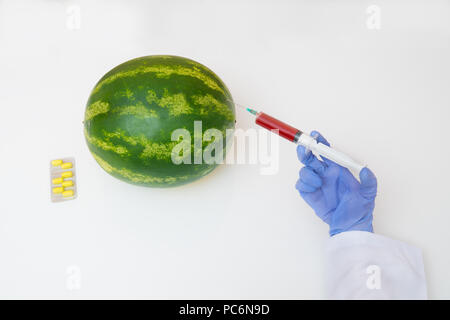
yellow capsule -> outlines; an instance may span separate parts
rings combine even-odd
[[[52,160],[51,162],[52,166],[58,166],[62,164],[64,162],[60,159],[56,159],[58,160]]]
[[[61,175],[63,178],[69,178],[73,176],[73,175],[72,171],[64,171],[66,172],[62,172]]]
[[[62,192],[63,196],[66,197],[70,197],[74,195],[74,191],[72,190],[66,190]]]
[[[59,193],[63,193],[64,189],[63,187],[57,187],[53,188],[53,193],[57,194]]]
[[[72,168],[72,163],[70,162],[66,162],[68,163],[62,163],[61,166],[62,169],[68,169]]]
[[[65,180],[67,181],[63,181],[62,184],[63,187],[70,187],[74,185],[72,184],[74,184],[72,180]]]
[[[61,177],[56,178],[52,179],[52,184],[61,184],[63,182],[63,178]]]

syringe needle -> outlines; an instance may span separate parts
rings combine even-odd
[[[246,108],[247,111],[254,115],[257,115],[259,113],[257,111],[250,108]]]
[[[244,106],[231,100],[232,99],[227,99],[230,101],[235,105],[242,109],[243,109],[249,112],[254,115],[257,115],[258,113],[257,111],[250,108]]]

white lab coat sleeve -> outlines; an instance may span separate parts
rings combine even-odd
[[[327,295],[328,299],[427,299],[426,282],[422,255],[419,249],[402,242],[369,232],[357,231],[339,233],[329,239],[326,254],[326,275]]]

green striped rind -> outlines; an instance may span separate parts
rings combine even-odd
[[[173,164],[171,159],[172,149],[178,142],[171,141],[172,130],[182,128],[187,129],[194,138],[194,121],[202,121],[203,132],[211,128],[221,130],[224,138],[226,129],[234,128],[235,112],[231,96],[225,85],[211,70],[196,62],[185,58],[173,56],[149,56],[128,61],[118,66],[106,74],[96,85],[91,94],[86,107],[84,132],[89,149],[100,166],[111,175],[129,183],[154,187],[166,187],[175,186],[191,182],[211,172],[217,165],[201,164]],[[203,142],[202,147],[205,148],[209,142]]]

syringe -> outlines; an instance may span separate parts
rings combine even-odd
[[[337,163],[338,164],[349,169],[355,170],[358,174],[365,166],[358,163],[346,155],[315,140],[314,138],[298,129],[291,126],[262,112],[258,112],[250,108],[246,108],[247,111],[256,116],[255,124],[256,124],[276,133],[282,137],[290,141],[301,145],[315,153]]]

